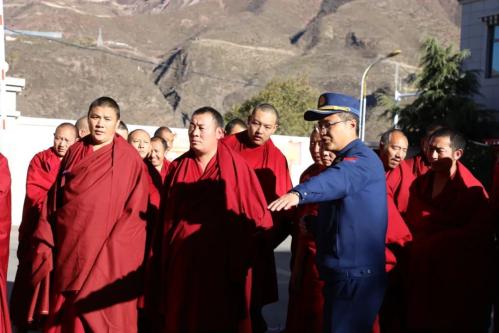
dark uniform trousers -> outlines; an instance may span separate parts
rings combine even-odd
[[[378,272],[376,275],[369,270],[353,270],[335,274],[326,280],[323,291],[324,299],[324,333],[371,333],[375,318],[378,313],[382,303],[387,281],[386,272]]]

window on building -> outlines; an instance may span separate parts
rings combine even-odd
[[[488,71],[489,77],[499,77],[499,25],[490,26],[489,50],[489,66]]]

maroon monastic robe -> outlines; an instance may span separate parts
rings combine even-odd
[[[492,267],[493,250],[492,245],[493,228],[487,194],[482,185],[459,161],[456,172],[438,195],[432,197],[432,189],[434,173],[430,171],[414,180],[410,190],[410,198],[405,216],[405,220],[413,236],[413,240],[410,245],[406,286],[407,290],[407,321],[409,329],[428,332],[478,332],[486,326],[492,297],[492,284],[494,279]]]
[[[7,297],[8,299],[7,288],[7,275],[9,252],[9,246],[11,223],[11,178],[7,159],[0,153],[0,332],[11,333],[11,327]]]
[[[160,200],[165,180],[169,170],[170,162],[164,159],[162,168],[160,172],[147,160],[144,160],[148,173],[147,177],[149,185],[149,192],[147,214],[146,242],[145,249],[146,262],[149,261],[152,254],[151,245],[153,237],[159,217]],[[145,307],[143,294],[139,297],[138,304],[139,308],[143,309]]]
[[[495,164],[493,179],[491,190],[491,201],[493,209],[496,215],[497,219],[496,221],[499,221],[499,156]]]
[[[145,244],[146,214],[148,193],[147,172],[142,161],[132,146],[116,135],[112,143],[93,152],[90,135],[70,147],[61,165],[61,175],[58,179],[56,187],[48,199],[34,235],[38,242],[34,256],[32,281],[33,285],[43,284],[51,275],[50,292],[50,314],[45,328],[45,332],[81,332],[85,331],[102,332],[134,332],[137,328],[137,299],[141,286],[141,266],[143,262]]]
[[[387,236],[386,237],[387,248],[385,252],[386,256],[386,270],[389,271],[396,265],[397,259],[395,255],[390,249],[390,247],[402,247],[413,238],[404,221],[404,216],[408,206],[410,194],[410,187],[416,178],[424,174],[429,170],[429,166],[420,153],[412,158],[402,161],[398,167],[387,172],[387,194],[388,216]]]
[[[291,276],[289,286],[289,298],[286,327],[286,333],[300,333],[304,332],[319,333],[323,331],[323,304],[324,302],[322,293],[323,283],[320,279],[318,271],[315,263],[316,247],[315,241],[312,234],[303,231],[298,225],[305,216],[317,216],[318,212],[318,204],[310,204],[300,206],[296,209],[295,214],[292,247]],[[300,178],[300,183],[304,182],[310,178],[319,174],[325,167],[319,164],[313,164],[306,169],[302,174]]]
[[[286,158],[270,139],[261,146],[255,146],[249,141],[248,130],[226,137],[223,140],[228,146],[240,154],[246,161],[251,168],[255,171],[267,202],[269,204],[286,193],[292,188],[292,184]],[[289,235],[290,231],[287,226],[287,214],[286,212],[272,214],[274,227],[268,238],[269,238],[268,247],[271,247],[267,253],[261,252],[262,256],[256,265],[253,273],[254,293],[252,299],[256,307],[276,302],[278,298],[277,275],[275,269],[275,261],[272,250],[279,244]]]
[[[412,240],[412,235],[403,218],[406,211],[409,200],[409,189],[415,179],[429,170],[429,167],[421,154],[409,159],[403,161],[396,168],[391,170],[386,173],[387,183],[387,198],[388,218],[385,253],[386,261],[385,268],[388,273],[388,283],[383,304],[379,315],[374,323],[372,332],[375,333],[379,332],[402,333],[402,319],[403,313],[401,305],[404,301],[402,297],[401,275],[402,273],[400,268],[395,270],[396,265],[400,266],[404,264],[401,260],[400,256],[403,251],[406,244]]]
[[[395,203],[392,189],[391,189],[387,178],[387,192],[391,192],[387,196],[388,220],[386,236],[385,259],[386,261],[385,268],[387,272],[391,271],[395,266],[397,262],[397,258],[393,251],[394,247],[399,248],[404,247],[406,243],[412,240],[412,236]],[[388,178],[389,173],[388,171],[387,176]]]
[[[241,157],[219,141],[217,153],[202,172],[191,150],[172,162],[165,189],[165,195],[162,199],[162,235],[159,246],[155,243],[154,249],[160,253],[160,274],[153,270],[153,276],[159,276],[159,290],[153,290],[153,296],[159,296],[159,316],[156,316],[156,332],[186,333],[191,332],[251,332],[251,323],[249,317],[249,309],[251,290],[251,270],[260,232],[272,226],[271,217],[254,172]],[[146,292],[146,298],[151,294]]]
[[[26,194],[23,209],[22,220],[19,229],[19,243],[17,252],[19,263],[13,288],[11,300],[11,308],[12,320],[15,325],[19,327],[27,327],[28,325],[33,328],[37,327],[36,320],[42,316],[48,314],[48,302],[41,302],[37,304],[30,304],[32,300],[35,291],[31,283],[31,269],[32,265],[30,255],[30,249],[32,245],[32,237],[40,216],[42,208],[47,197],[47,193],[54,184],[58,174],[61,161],[53,149],[54,148],[50,148],[36,154],[32,159],[28,167],[26,185]]]
[[[409,201],[410,187],[415,179],[429,171],[429,165],[420,153],[412,158],[402,161],[397,168],[392,170],[387,173],[387,189],[388,199],[392,200],[398,211],[403,215],[407,209]]]

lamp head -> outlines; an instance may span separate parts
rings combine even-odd
[[[394,57],[398,55],[402,52],[400,49],[395,49],[397,50],[394,50],[386,55],[385,58],[389,58]]]

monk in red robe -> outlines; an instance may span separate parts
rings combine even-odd
[[[278,148],[272,142],[271,135],[275,133],[278,126],[278,112],[271,104],[260,104],[254,108],[248,119],[248,130],[227,137],[223,140],[228,146],[240,154],[255,171],[268,203],[272,202],[291,189],[292,185],[286,158]],[[286,213],[272,213],[274,226],[272,231],[269,235],[269,249],[265,255],[262,251],[262,259],[254,271],[254,290],[252,309],[251,308],[254,332],[265,332],[268,327],[261,313],[261,308],[265,305],[278,301],[277,276],[275,270],[275,263],[272,249],[278,246],[291,232],[290,220]]]
[[[36,154],[32,159],[28,168],[26,184],[26,194],[24,203],[22,220],[19,229],[19,242],[17,254],[19,262],[11,299],[11,310],[13,323],[19,328],[36,328],[38,325],[37,321],[43,316],[48,314],[48,303],[35,306],[29,306],[34,292],[30,282],[31,270],[30,250],[33,245],[32,239],[33,233],[36,228],[48,191],[54,184],[59,172],[59,167],[62,159],[66,154],[70,146],[74,144],[78,138],[78,132],[76,127],[69,123],[62,123],[56,128],[52,147]]]
[[[0,332],[11,333],[11,327],[7,297],[8,299],[7,286],[7,275],[9,252],[9,245],[11,225],[11,178],[7,159],[0,153]]]
[[[146,163],[149,173],[150,187],[148,217],[148,245],[154,229],[154,225],[157,221],[159,212],[160,200],[160,196],[169,169],[170,163],[165,156],[168,145],[166,141],[160,137],[156,136],[150,139],[150,152]],[[149,246],[147,246],[146,254],[149,252]]]
[[[487,193],[482,185],[459,161],[464,151],[465,141],[460,135],[450,129],[442,128],[433,133],[430,139],[427,152],[427,157],[431,167],[430,171],[416,179],[412,185],[405,220],[413,236],[409,249],[407,283],[407,332],[486,332],[488,327],[494,277],[492,268],[493,246],[493,227]]]
[[[409,200],[409,191],[413,181],[418,177],[425,174],[429,169],[430,164],[427,160],[425,151],[426,151],[429,139],[432,133],[443,127],[439,125],[431,125],[427,130],[420,143],[420,153],[413,157],[400,162],[399,166],[391,170],[387,170],[387,190],[388,200],[393,202],[393,204],[397,209],[391,213],[397,212],[403,216],[406,212]],[[389,202],[389,209],[391,204],[390,202]]]
[[[440,125],[433,125],[428,127],[423,137],[420,142],[420,153],[413,157],[408,159],[402,160],[399,165],[386,171],[387,183],[387,192],[388,220],[386,240],[387,247],[385,251],[386,259],[386,271],[389,272],[388,277],[388,283],[383,305],[380,311],[379,323],[376,321],[373,333],[379,332],[381,326],[381,332],[394,333],[400,333],[404,332],[404,325],[402,321],[404,309],[399,305],[404,303],[402,288],[402,278],[404,261],[405,245],[413,238],[404,220],[404,216],[408,205],[410,193],[410,188],[414,180],[428,171],[430,166],[425,153],[428,145],[428,141],[432,133],[440,128]]]
[[[50,192],[33,237],[37,242],[33,252],[32,282],[34,286],[41,285],[48,287],[46,282],[50,278],[50,309],[44,332],[133,332],[137,330],[137,298],[142,287],[141,268],[144,256],[146,223],[144,217],[147,207],[148,190],[147,173],[143,161],[128,143],[115,133],[120,117],[119,105],[110,97],[101,97],[91,103],[88,113],[90,134],[72,146],[62,161],[60,174],[55,190]]]
[[[160,137],[156,137],[150,138],[148,133],[140,129],[130,132],[130,138],[134,142],[130,142],[134,148],[136,148],[140,156],[145,156],[144,161],[148,171],[149,193],[147,215],[146,243],[145,250],[146,262],[150,260],[151,252],[151,245],[153,234],[159,219],[159,213],[160,199],[163,186],[168,170],[170,163],[165,157],[167,146],[166,141]],[[141,295],[138,300],[139,314],[139,332],[147,332],[151,331],[151,323],[144,310],[145,306],[144,299],[144,295]],[[145,147],[144,141],[149,143],[146,151]]]
[[[385,268],[388,273],[388,283],[382,307],[374,323],[372,333],[385,332],[390,333],[400,332],[401,305],[401,285],[400,270],[394,270],[397,263],[397,255],[409,240],[413,238],[407,226],[403,220],[394,202],[393,198],[389,196],[387,201],[388,207],[388,220],[386,238],[385,256],[386,263]],[[408,140],[404,132],[398,129],[391,129],[382,134],[379,145],[379,155],[385,169],[387,177],[392,172],[397,173],[400,165],[404,163],[408,148]]]
[[[271,217],[254,171],[249,167],[242,157],[230,149],[220,140],[223,136],[223,117],[211,107],[203,107],[193,113],[189,127],[190,150],[172,162],[166,183],[161,206],[163,226],[161,240],[153,248],[160,257],[159,274],[153,270],[153,277],[159,278],[159,290],[154,290],[145,296],[160,296],[156,319],[155,332],[185,333],[194,332],[251,332],[251,322],[249,318],[249,309],[251,293],[251,268],[260,232],[272,226]]]
[[[289,284],[289,297],[286,328],[286,333],[299,333],[303,332],[318,333],[323,332],[323,298],[322,293],[323,283],[320,279],[315,263],[316,246],[314,238],[307,224],[311,218],[317,216],[318,212],[318,205],[314,204],[310,204],[301,206],[297,209],[293,226],[291,271],[291,276]],[[315,128],[310,137],[310,152],[314,163],[303,172],[300,178],[301,183],[318,174],[326,167],[332,163],[332,161],[322,161],[322,156],[329,158],[321,148],[321,138],[319,132]]]
[[[165,155],[168,149],[168,143],[161,137],[156,136],[150,139],[150,143],[151,147],[150,154],[148,158],[150,165],[152,165],[156,171],[157,176],[155,180],[155,185],[160,189],[161,189],[166,177],[170,163],[165,157]]]

